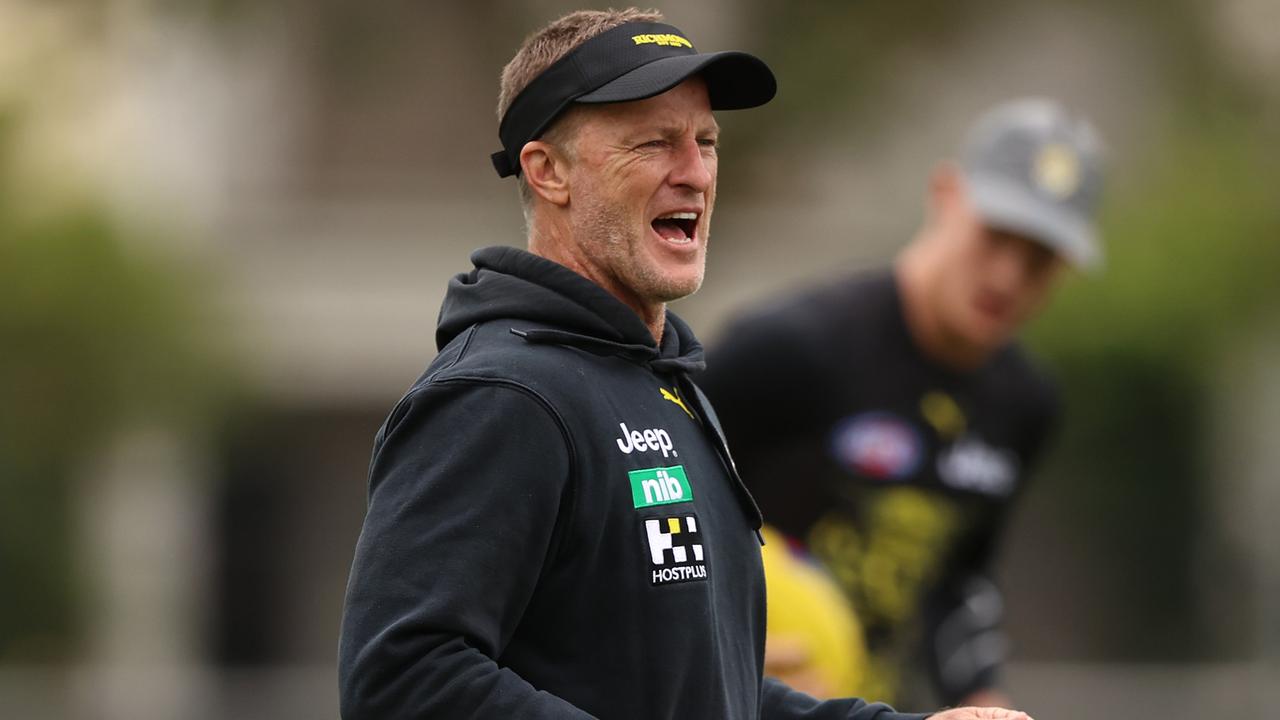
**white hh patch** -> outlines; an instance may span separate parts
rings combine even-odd
[[[1014,491],[1019,460],[1012,451],[993,447],[972,436],[965,436],[939,455],[937,461],[937,471],[942,482],[954,488],[997,496],[1006,496]]]
[[[696,517],[691,514],[645,520],[646,539],[652,565],[657,567],[651,571],[651,583],[657,585],[706,579],[705,552]]]

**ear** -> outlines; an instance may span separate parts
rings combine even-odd
[[[520,154],[520,161],[524,179],[533,194],[557,206],[565,206],[569,203],[568,159],[560,149],[549,143],[535,140],[524,144]]]
[[[945,161],[936,165],[931,174],[929,181],[928,208],[929,216],[935,218],[944,214],[960,200],[964,192],[963,183],[963,177],[959,168],[954,162]]]

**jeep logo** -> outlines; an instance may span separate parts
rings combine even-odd
[[[629,430],[624,423],[618,423],[621,430],[621,437],[616,439],[617,446],[625,454],[630,454],[634,451],[660,451],[664,458],[670,456],[678,456],[678,452],[673,450],[673,442],[665,429],[657,428],[646,429],[642,431]]]

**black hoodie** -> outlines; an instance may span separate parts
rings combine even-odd
[[[856,700],[818,702],[773,681],[761,681],[766,603],[758,540],[759,511],[737,476],[710,408],[687,375],[703,368],[702,348],[685,324],[669,312],[660,347],[636,314],[606,291],[563,266],[520,250],[493,246],[472,255],[475,270],[452,279],[436,330],[439,355],[396,406],[375,438],[366,520],[356,549],[343,618],[339,668],[342,716],[348,720],[415,718],[837,718],[888,720],[918,718]]]

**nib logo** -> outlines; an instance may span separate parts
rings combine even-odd
[[[633,495],[634,508],[641,508],[659,505],[693,501],[692,491],[682,464],[677,466],[652,468],[632,471],[628,473]]]

